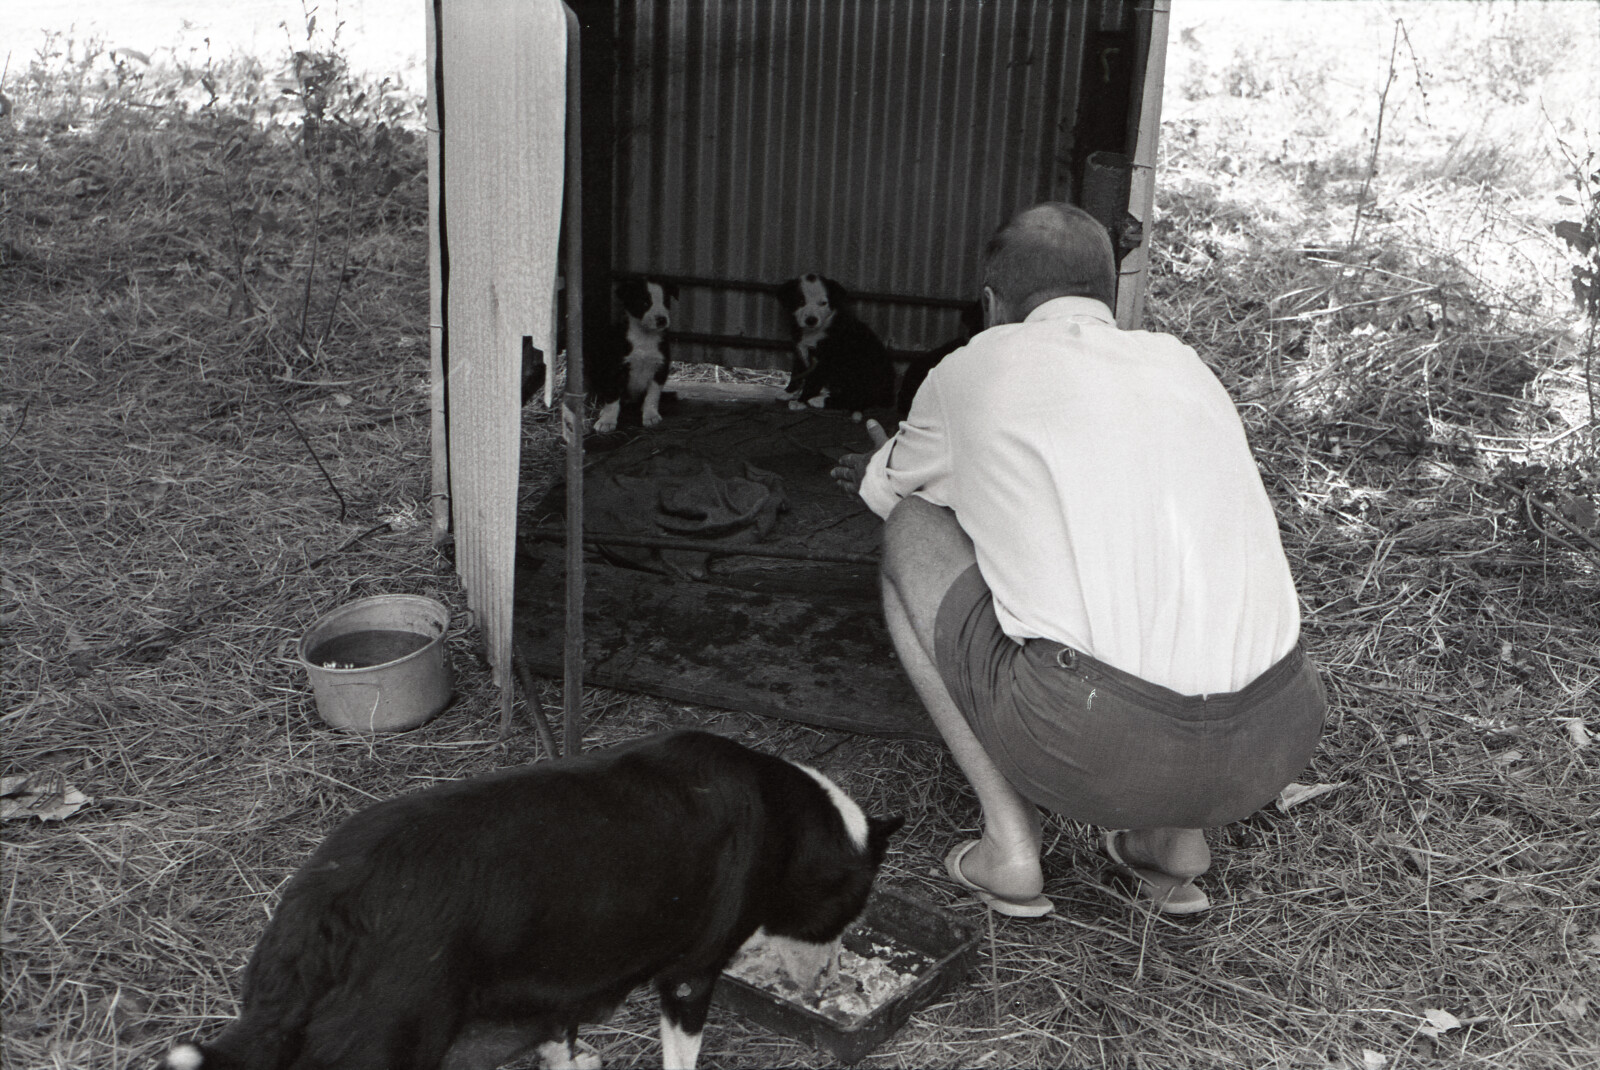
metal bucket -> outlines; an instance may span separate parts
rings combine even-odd
[[[453,682],[442,644],[450,619],[446,608],[430,598],[408,595],[380,595],[351,602],[320,617],[299,641],[298,656],[310,676],[319,713],[328,724],[348,731],[369,734],[400,731],[418,726],[442,710],[451,698]]]

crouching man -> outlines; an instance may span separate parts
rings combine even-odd
[[[956,845],[945,860],[950,877],[1003,915],[1038,916],[1052,909],[1042,892],[1040,807],[1105,829],[1104,850],[1154,908],[1173,913],[1202,912],[1210,902],[1196,881],[1211,865],[1204,829],[1240,820],[1268,802],[1306,766],[1319,740],[1326,704],[1322,684],[1300,649],[1298,604],[1274,515],[1231,400],[1193,350],[1168,335],[1117,329],[1112,313],[1116,269],[1108,236],[1097,220],[1067,203],[1041,203],[1021,213],[994,236],[983,257],[985,330],[931,371],[899,431],[870,454],[848,456],[832,474],[885,520],[881,590],[888,627],[904,668],[982,805],[982,837]]]

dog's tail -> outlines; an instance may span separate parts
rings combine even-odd
[[[281,910],[255,949],[245,973],[246,995],[240,1016],[203,1044],[195,1040],[174,1044],[157,1070],[284,1070],[297,1056],[313,996],[325,988],[317,974],[306,975],[327,961],[326,948],[320,956],[309,945],[300,927],[284,923]]]
[[[206,1045],[191,1041],[174,1044],[156,1070],[275,1070],[284,1065],[284,1045],[282,1036],[254,1033],[245,1037],[238,1022]]]
[[[196,1043],[183,1042],[173,1046],[159,1065],[157,1070],[226,1070],[238,1064]]]

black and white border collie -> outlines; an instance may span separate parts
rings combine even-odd
[[[573,1050],[579,1023],[603,1021],[636,986],[651,982],[659,994],[664,1065],[694,1068],[715,980],[740,946],[759,929],[816,953],[816,964],[864,906],[889,840],[903,819],[869,817],[824,774],[705,732],[682,730],[583,755],[448,783],[371,806],[337,826],[290,882],[244,973],[241,1016],[207,1044],[179,1043],[164,1059],[167,1070],[418,1070],[488,1068],[536,1047],[546,1066],[597,1065]],[[489,1034],[515,1038],[491,1052],[465,1050]]]
[[[671,325],[670,303],[679,296],[675,285],[631,278],[618,284],[615,293],[625,317],[613,323],[605,337],[585,354],[585,377],[588,389],[601,408],[593,429],[600,434],[616,430],[623,401],[642,402],[641,423],[651,429],[662,423],[659,408],[661,390],[670,372],[671,364],[666,329]]]
[[[894,371],[887,349],[876,333],[853,313],[848,292],[841,284],[813,272],[780,284],[775,293],[790,316],[795,342],[793,371],[784,395],[793,411],[809,406],[848,409],[858,421],[866,408],[891,405],[894,399]]]

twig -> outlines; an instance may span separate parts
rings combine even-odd
[[[1561,536],[1549,531],[1539,524],[1534,514],[1536,508],[1576,537],[1586,543],[1596,551],[1600,551],[1600,542],[1575,525],[1546,503],[1534,497],[1527,491],[1522,491],[1520,495],[1525,505],[1525,515],[1532,527],[1545,539],[1558,542],[1575,552],[1584,553],[1582,549],[1574,545]]]
[[[3,445],[0,445],[0,451],[7,449],[15,438],[19,435],[26,423],[32,399],[29,399],[23,406],[19,418],[18,425],[7,439]]]
[[[352,236],[355,214],[355,191],[352,187],[346,212],[346,229],[343,253],[336,281],[335,290],[323,329],[317,341],[316,352],[321,352],[331,332],[346,280],[350,253],[353,243]]]
[[[999,953],[996,939],[994,910],[985,911],[987,918],[989,946],[989,978],[993,1009],[994,1023],[997,1029],[1001,1023],[1001,1005],[998,976],[998,961]]]
[[[521,649],[524,642],[519,633],[514,639],[514,646],[518,648],[513,655],[513,669],[523,690],[525,705],[547,756],[552,759],[559,758],[560,754],[553,731],[541,707],[538,691],[525,655]]]
[[[315,450],[287,407],[280,400],[277,403],[309,452],[314,462],[338,500],[340,505],[340,510],[338,522],[343,523],[347,514],[347,503],[331,476],[323,465]]]
[[[1396,59],[1401,30],[1402,20],[1396,19],[1388,71],[1384,87],[1380,93],[1379,106],[1369,163],[1358,197],[1349,246],[1352,250],[1356,247],[1363,214],[1371,184],[1377,169],[1377,161],[1381,145],[1388,93],[1396,77]]]
[[[1437,292],[1438,288],[1433,286],[1423,286],[1417,288],[1366,300],[1279,317],[1274,317],[1268,322],[1304,321],[1336,314],[1347,310],[1369,306],[1429,293]]]

